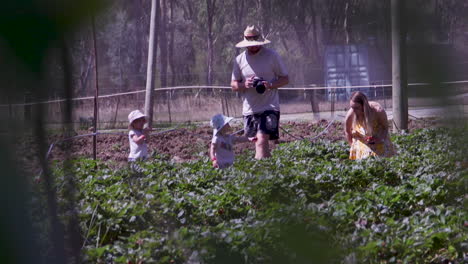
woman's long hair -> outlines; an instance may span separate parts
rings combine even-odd
[[[355,91],[352,95],[350,100],[355,103],[362,105],[363,109],[364,116],[364,120],[357,120],[357,116],[354,112],[354,122],[358,121],[359,122],[363,125],[368,135],[372,135],[373,133],[373,124],[372,126],[374,115],[371,114],[371,110],[372,111],[367,98],[365,94],[359,91]]]

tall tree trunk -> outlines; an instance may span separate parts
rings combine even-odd
[[[244,29],[243,21],[245,10],[245,0],[234,0],[234,15],[235,23],[237,30],[235,31],[240,33],[237,35],[236,33],[235,37],[235,41],[240,41],[240,37],[243,36],[243,27]],[[240,52],[240,49],[235,48],[235,52],[236,51],[235,55],[237,56]]]
[[[312,19],[311,23],[313,38],[313,43],[312,41],[314,53],[314,59],[321,62],[321,58],[320,54],[321,54],[319,46],[321,42],[320,41],[319,37],[318,30],[321,26],[321,16],[316,14],[316,8],[312,7],[310,14]],[[322,65],[321,63],[317,63],[317,65]],[[319,25],[316,24],[319,23]]]
[[[198,76],[195,77],[191,70],[192,68],[191,66],[196,64],[196,52],[194,46],[194,33],[189,26],[187,30],[188,35],[187,38],[188,39],[187,44],[183,47],[187,50],[185,62],[181,65],[179,67],[184,69],[184,76],[181,76],[185,82],[191,83],[195,81],[199,83]],[[197,25],[199,24],[197,15],[197,11],[195,5],[195,1],[191,0],[186,0],[183,6],[184,12],[184,17],[190,25]]]
[[[133,73],[135,76],[134,83],[138,86],[142,85],[144,79],[142,74],[143,72],[143,50],[144,52],[143,45],[144,41],[143,40],[143,35],[144,23],[142,23],[143,19],[143,11],[144,9],[140,1],[135,1],[135,3],[131,5],[133,8],[133,15],[136,22],[135,29],[135,48],[137,49],[135,53],[135,67]]]
[[[297,24],[296,22],[294,27],[297,38],[299,42],[299,46],[303,57],[305,61],[303,68],[303,77],[305,85],[309,85],[313,80],[313,76],[310,71],[313,67],[314,64],[311,49],[309,45],[310,41],[307,35],[302,32],[307,32],[305,24],[304,17],[299,16]],[[312,98],[312,110],[315,114],[319,112],[319,104],[318,99],[317,90],[312,90],[311,94]]]
[[[271,17],[271,1],[269,0],[258,0],[259,2],[259,8],[258,17],[262,17],[262,24],[261,26],[262,32],[265,36],[269,35],[270,31]]]
[[[93,65],[94,55],[92,54],[88,54],[88,53],[83,56],[84,57],[81,66],[82,69],[80,75],[80,90],[79,95],[83,96],[86,95],[86,91],[88,90],[90,75],[91,77],[91,70],[93,69]]]
[[[146,85],[145,108],[145,115],[148,116],[148,126],[151,127],[153,119],[153,103],[154,105],[153,96],[154,88],[155,84],[156,58],[158,38],[158,34],[156,34],[156,29],[158,28],[159,20],[160,5],[158,0],[151,0],[151,14],[149,36],[148,55],[147,76]]]
[[[174,9],[174,1],[170,1],[170,27],[169,31],[170,31],[169,39],[170,37],[168,50],[169,56],[169,66],[171,73],[171,86],[175,86],[176,76],[175,64],[174,57],[174,40],[175,34]]]
[[[211,87],[213,80],[213,71],[214,55],[213,26],[213,22],[216,6],[216,0],[206,0],[207,8],[207,24],[208,28],[207,35],[207,39],[208,43],[207,44],[208,53],[207,62],[207,85]]]
[[[93,15],[92,20],[92,25],[93,42],[94,58],[95,80],[95,88],[94,103],[93,124],[93,133],[96,133],[97,129],[98,121],[98,105],[99,87],[98,62],[97,43],[96,34],[95,23],[95,19]],[[93,134],[93,159],[96,160],[97,158],[97,136]]]
[[[167,0],[160,0],[161,2],[161,18],[159,32],[160,37],[159,41],[160,57],[161,64],[160,73],[161,87],[167,87],[167,83],[168,57],[167,51],[168,47],[167,42]]]

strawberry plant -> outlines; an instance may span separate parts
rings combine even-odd
[[[83,262],[98,263],[184,263],[190,262],[213,263],[324,263],[354,262],[359,263],[463,263],[467,251],[466,202],[467,170],[465,129],[438,128],[421,130],[391,138],[398,149],[398,156],[383,159],[375,157],[359,161],[348,160],[348,147],[345,142],[301,141],[278,145],[270,159],[257,161],[252,159],[253,153],[246,152],[238,157],[233,167],[223,170],[213,169],[207,157],[184,163],[173,163],[167,157],[155,156],[147,162],[141,163],[142,172],[134,173],[127,169],[111,170],[101,163],[96,171],[94,161],[76,160],[73,167],[77,185],[77,198],[84,248]],[[64,171],[56,170],[57,187],[59,192]]]

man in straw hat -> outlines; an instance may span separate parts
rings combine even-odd
[[[279,126],[280,112],[278,88],[285,85],[289,82],[287,70],[279,55],[271,49],[262,46],[271,42],[263,37],[257,27],[248,25],[244,32],[244,39],[240,42],[236,44],[236,48],[246,48],[246,50],[236,57],[234,61],[231,84],[232,90],[241,93],[243,100],[244,129],[246,137],[257,137],[255,158],[258,159],[266,158],[270,156],[269,140],[277,140],[279,137]]]

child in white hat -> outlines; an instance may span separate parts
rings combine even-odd
[[[231,117],[227,117],[221,114],[217,114],[213,116],[210,123],[213,128],[213,137],[211,142],[210,151],[210,157],[212,161],[213,167],[218,168],[224,168],[228,167],[232,165],[234,161],[234,156],[233,145],[238,142],[256,141],[256,137],[250,138],[243,136],[235,136],[235,134],[230,134],[231,130],[229,123],[233,118]]]
[[[130,152],[128,158],[128,162],[133,162],[139,160],[145,160],[148,156],[148,152],[147,141],[151,128],[143,128],[147,121],[146,116],[139,110],[134,110],[128,115],[129,125],[129,138]]]

